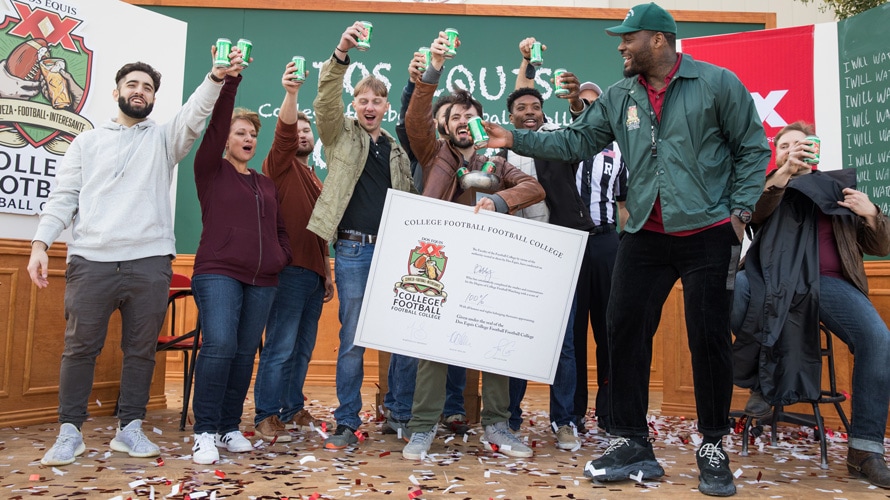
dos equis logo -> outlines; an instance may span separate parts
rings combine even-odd
[[[71,142],[79,133],[93,128],[91,122],[79,114],[84,105],[90,86],[92,51],[85,47],[83,37],[72,33],[84,21],[66,15],[77,12],[69,7],[64,15],[58,12],[28,5],[12,0],[16,15],[7,15],[0,23],[0,147],[13,148],[42,148],[52,155],[63,155]]]
[[[440,307],[446,302],[447,297],[442,280],[446,269],[448,258],[443,250],[444,246],[441,242],[421,240],[418,246],[411,250],[407,259],[408,271],[394,286],[395,297],[393,302],[392,309],[414,315],[438,319],[440,315]]]

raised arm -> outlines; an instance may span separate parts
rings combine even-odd
[[[427,172],[438,150],[435,122],[432,113],[432,100],[440,78],[444,64],[444,56],[447,45],[447,39],[444,32],[440,32],[438,37],[431,45],[431,61],[420,82],[416,83],[415,90],[411,97],[405,119],[407,132],[411,147],[417,159],[424,171],[424,180],[428,177]]]
[[[297,126],[298,116],[298,91],[305,80],[294,80],[295,64],[289,61],[281,78],[281,84],[285,91],[285,95],[280,108],[272,145],[268,155],[263,162],[262,171],[274,181],[277,186],[291,167],[292,161],[299,147]]]
[[[360,21],[357,21],[344,30],[332,55],[323,65],[320,71],[318,93],[313,104],[316,114],[316,124],[320,140],[325,144],[330,144],[335,141],[343,129],[345,120],[344,116],[345,108],[342,96],[344,77],[350,62],[348,51],[357,46],[357,38],[368,31]]]

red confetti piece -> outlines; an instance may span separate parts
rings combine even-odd
[[[408,496],[409,500],[412,500],[422,495],[423,494],[423,490],[419,488],[418,489],[411,491],[409,491]]]
[[[532,448],[536,447],[536,440],[532,440],[531,445]]]
[[[274,445],[276,442],[278,438],[278,437],[277,433],[273,438],[270,443],[270,445]]]
[[[32,474],[29,476],[29,480],[32,481],[39,481],[41,478],[39,474]]]
[[[657,436],[659,434],[653,422],[649,422],[648,424],[651,429],[652,429],[652,433]]]
[[[847,391],[843,390],[841,392],[845,397],[848,401],[851,397],[851,396]]]
[[[736,434],[742,434],[746,425],[747,421],[747,417],[748,416],[744,415],[743,416],[738,419],[737,419],[734,431],[735,431]]]
[[[762,476],[762,471],[758,471],[757,478],[756,476],[756,481],[759,482],[761,480]]]
[[[309,500],[316,500],[320,498],[320,494],[318,492],[314,492],[309,498]]]
[[[159,456],[156,460],[157,467],[158,466],[164,466],[165,464],[164,459],[160,457]]]
[[[355,485],[361,485],[361,480],[360,478],[356,478],[355,481]]]
[[[246,437],[251,437],[255,436],[255,432],[253,431],[244,431],[242,434]]]
[[[321,428],[323,432],[327,433],[327,423],[323,421],[321,424]]]
[[[217,469],[214,473],[217,477],[221,478],[225,478],[226,476],[225,472],[222,471]]]
[[[384,457],[390,455],[391,453],[390,451],[386,451],[379,454],[379,457]]]
[[[365,440],[365,436],[363,432],[359,430],[356,430],[354,433],[357,438],[358,438],[359,442],[363,442]]]
[[[498,445],[494,443],[489,443],[490,448],[491,446],[492,451],[497,452],[499,449]]]

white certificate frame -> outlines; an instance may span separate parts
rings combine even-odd
[[[473,212],[472,207],[389,189],[387,195],[354,342],[360,346],[549,384],[553,383],[588,236],[586,232],[488,211]]]

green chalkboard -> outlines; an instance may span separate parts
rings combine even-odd
[[[887,214],[890,209],[890,39],[885,38],[887,29],[890,24],[890,2],[838,23],[839,72],[841,101],[841,121],[843,161],[844,168],[858,168],[857,179],[859,189],[864,192]]]
[[[520,61],[518,43],[523,37],[534,36],[547,44],[540,89],[546,98],[545,113],[562,124],[569,120],[566,102],[553,97],[547,79],[552,69],[563,67],[578,74],[582,80],[594,80],[604,87],[620,79],[622,62],[617,51],[618,39],[605,34],[604,29],[619,23],[620,19],[513,17],[522,7],[496,6],[505,15],[406,14],[368,12],[298,11],[169,7],[145,7],[188,23],[185,95],[198,85],[210,67],[209,48],[219,36],[235,40],[244,36],[252,41],[254,62],[244,73],[237,104],[260,112],[263,122],[257,154],[251,166],[257,170],[270,146],[276,118],[275,111],[284,96],[280,79],[286,64],[295,54],[304,56],[311,75],[299,94],[300,109],[310,109],[317,90],[318,66],[330,56],[344,29],[357,19],[373,22],[372,48],[366,52],[350,51],[354,67],[347,80],[348,89],[370,71],[390,82],[391,111],[383,126],[393,134],[402,89],[407,81],[407,66],[416,48],[430,44],[440,30],[451,27],[459,30],[462,44],[456,58],[446,64],[445,85],[468,87],[484,106],[486,119],[506,121],[505,101],[515,82],[515,71]],[[192,174],[193,153],[180,163],[175,221],[178,254],[190,254],[196,252],[201,230],[200,212]],[[694,37],[762,29],[764,24],[742,22],[736,23],[678,22],[679,37]],[[324,167],[316,166],[320,179],[325,177]],[[344,97],[351,102],[351,95],[344,90]],[[594,9],[578,9],[579,14]],[[363,2],[357,9],[370,5]]]

